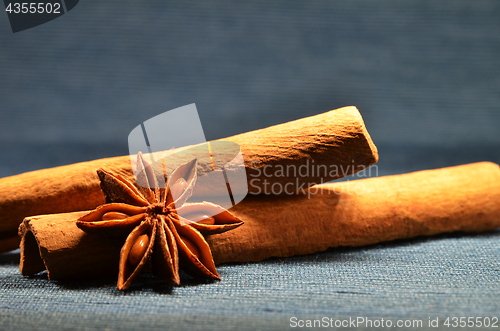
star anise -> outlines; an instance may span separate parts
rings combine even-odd
[[[102,169],[97,171],[106,200],[106,204],[100,206],[77,221],[77,226],[86,232],[111,235],[128,234],[120,253],[118,282],[117,286],[119,290],[127,290],[138,274],[150,268],[153,273],[163,278],[172,285],[180,285],[179,265],[188,273],[194,276],[220,280],[213,259],[210,248],[202,234],[220,233],[240,226],[243,222],[221,207],[210,202],[194,203],[185,203],[191,195],[196,181],[196,159],[177,168],[166,182],[165,188],[161,188],[152,168],[144,159],[140,152],[137,158],[136,186],[120,175],[110,173]]]

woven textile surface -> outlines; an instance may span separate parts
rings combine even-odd
[[[499,317],[500,273],[498,259],[500,248],[500,230],[478,235],[444,235],[433,238],[424,238],[353,249],[331,249],[326,252],[300,257],[269,260],[265,262],[222,266],[218,268],[223,281],[214,283],[197,285],[188,279],[186,285],[176,288],[168,287],[145,276],[130,292],[122,293],[115,288],[114,278],[62,283],[49,282],[43,274],[33,278],[24,278],[18,273],[16,253],[1,256],[0,317],[5,330],[34,329],[63,329],[88,330],[99,328],[112,330],[159,329],[205,330],[216,329],[222,330],[289,329],[295,317],[304,320],[311,319],[346,320],[353,319],[390,320],[395,326],[398,321],[422,321],[422,327],[428,327],[429,319],[439,318],[441,328],[447,317]],[[366,321],[355,327],[371,329]]]

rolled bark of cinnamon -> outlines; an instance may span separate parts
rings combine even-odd
[[[354,107],[345,107],[322,114],[219,140],[210,144],[219,156],[234,154],[233,148],[225,148],[221,141],[237,143],[241,149],[249,182],[248,189],[250,194],[263,193],[267,185],[277,183],[279,185],[290,182],[289,176],[268,176],[265,170],[271,171],[277,167],[291,167],[296,169],[314,162],[315,167],[334,165],[343,171],[316,173],[309,172],[306,176],[297,177],[295,190],[306,188],[321,180],[328,181],[361,171],[378,161],[378,153],[366,129],[359,111]],[[28,216],[69,212],[93,209],[105,202],[101,192],[96,170],[100,168],[123,176],[133,181],[133,175],[129,156],[103,159],[30,172],[0,179],[0,252],[15,249],[17,228],[24,218]],[[223,157],[198,161],[198,175],[202,176],[212,170],[212,160],[216,171],[221,171]],[[193,154],[192,149],[182,148],[181,149],[155,153],[157,159],[176,154],[180,158],[186,158],[185,164]],[[230,162],[225,171],[232,171]]]
[[[386,241],[458,231],[471,232],[487,231],[500,226],[500,166],[489,162],[484,162],[399,175],[312,186],[305,194],[286,196],[250,196],[229,211],[245,222],[241,227],[228,232],[207,237],[216,263],[258,261],[273,257],[284,257],[307,254],[325,250],[330,247],[368,245]],[[19,229],[22,237],[20,270],[23,275],[31,275],[46,269],[51,280],[91,276],[116,274],[120,248],[124,241],[108,241],[97,235],[86,234],[76,227],[75,221],[86,212],[27,217]]]

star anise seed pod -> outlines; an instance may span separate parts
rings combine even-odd
[[[219,205],[208,202],[186,204],[196,183],[196,159],[180,166],[173,172],[168,180],[165,188],[161,188],[152,168],[144,159],[140,152],[137,157],[137,187],[122,176],[110,173],[102,169],[97,171],[106,200],[106,204],[100,206],[77,221],[77,226],[88,233],[112,235],[128,235],[120,252],[118,281],[117,286],[119,290],[127,290],[139,273],[150,267],[153,273],[163,278],[172,285],[180,285],[179,266],[191,275],[220,280],[213,259],[210,248],[202,234],[220,233],[240,226],[244,223]]]

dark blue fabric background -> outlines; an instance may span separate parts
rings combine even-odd
[[[380,154],[379,176],[487,160],[500,163],[500,3],[496,1],[259,1],[236,3],[225,1],[116,1],[82,0],[70,13],[43,25],[13,35],[6,14],[0,16],[0,177],[97,158],[127,154],[127,134],[140,123],[164,111],[195,102],[208,140],[215,139],[315,114],[348,105],[357,105]],[[309,256],[220,267],[222,282],[195,286],[187,279],[187,286],[171,289],[146,279],[128,295],[115,290],[113,278],[63,284],[48,282],[45,275],[24,279],[18,272],[19,253],[0,254],[0,329],[40,329],[184,329],[188,330],[289,329],[289,317],[316,318],[325,316],[337,319],[360,316],[389,319],[423,319],[425,327],[429,317],[466,316],[500,316],[499,231],[478,235],[444,235],[354,249],[335,249]]]

